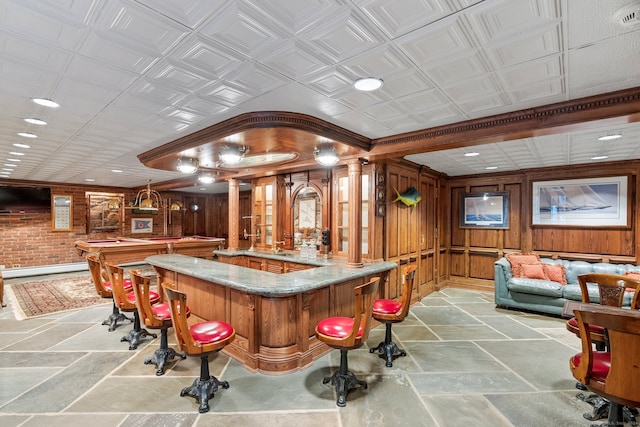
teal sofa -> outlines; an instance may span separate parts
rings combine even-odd
[[[630,264],[591,263],[582,261],[555,260],[541,257],[540,262],[551,264],[564,264],[567,284],[563,285],[557,282],[547,280],[513,277],[511,270],[511,263],[504,257],[495,262],[494,290],[496,307],[511,308],[557,315],[561,315],[564,305],[567,300],[581,301],[581,293],[577,278],[579,274],[594,273],[602,273],[623,275],[628,271],[640,272],[640,267]],[[589,284],[589,296],[591,302],[599,302],[597,285]],[[633,294],[627,291],[624,301],[623,306],[630,306]]]

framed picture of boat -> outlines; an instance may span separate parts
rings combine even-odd
[[[532,225],[553,225],[591,227],[628,227],[630,217],[628,201],[628,176],[615,176],[614,177],[592,178],[551,181],[532,182]]]
[[[461,194],[460,207],[460,228],[484,228],[509,229],[508,216],[508,192],[479,192],[477,193],[465,193]]]

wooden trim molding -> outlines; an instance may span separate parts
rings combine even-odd
[[[610,124],[640,121],[640,87],[629,89],[537,107],[421,130],[372,140],[373,147],[370,154],[372,158],[396,157],[425,152],[449,149],[558,133],[597,126],[604,119]]]

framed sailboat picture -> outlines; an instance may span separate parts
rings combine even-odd
[[[611,177],[532,182],[532,225],[554,225],[592,227],[628,227],[630,217],[628,201],[628,176],[622,176]]]
[[[509,229],[508,216],[508,192],[479,192],[477,193],[467,193],[461,194],[460,210],[461,214],[460,223],[460,228],[488,228]]]

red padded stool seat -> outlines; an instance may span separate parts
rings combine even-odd
[[[346,396],[350,391],[359,387],[367,390],[367,383],[357,378],[353,372],[349,371],[347,356],[349,350],[361,347],[368,336],[372,321],[371,314],[373,302],[373,297],[376,292],[380,277],[376,277],[354,289],[354,318],[342,317],[337,316],[323,319],[316,325],[315,334],[318,339],[333,348],[340,350],[340,368],[330,376],[324,377],[323,384],[331,383],[335,388],[337,393],[336,405],[342,407],[346,406]]]
[[[129,274],[132,280],[138,314],[141,321],[147,327],[154,329],[160,329],[161,333],[161,339],[159,348],[155,350],[153,356],[145,358],[144,364],[149,364],[153,363],[156,367],[156,376],[164,375],[166,362],[172,360],[177,356],[184,360],[187,355],[178,353],[173,349],[168,346],[168,329],[172,326],[171,311],[170,306],[168,302],[158,302],[152,305],[151,301],[156,299],[157,293],[150,289],[151,280],[149,276],[145,276],[136,270],[130,270]],[[187,306],[187,317],[191,314]]]
[[[218,352],[235,339],[235,329],[228,323],[223,321],[211,320],[200,322],[189,326],[187,322],[187,315],[186,294],[175,290],[175,285],[168,283],[162,283],[162,287],[169,303],[176,339],[183,351],[190,356],[197,356],[201,357],[200,372],[200,377],[194,380],[192,385],[181,390],[180,395],[194,397],[199,404],[199,412],[204,413],[210,411],[209,400],[214,397],[214,393],[220,388],[229,389],[229,382],[219,380],[209,372],[209,354]]]
[[[140,340],[145,337],[150,336],[157,339],[157,334],[152,333],[141,327],[140,318],[136,303],[136,296],[135,291],[126,291],[124,284],[124,270],[120,267],[106,262],[105,267],[109,277],[112,287],[114,301],[117,307],[122,311],[129,312],[133,312],[134,316],[134,325],[132,330],[126,335],[121,338],[121,341],[125,341],[129,342],[129,350],[135,350],[139,344]],[[149,297],[150,303],[153,304],[160,301],[160,295],[156,292],[150,292]]]
[[[111,298],[113,301],[113,305],[112,312],[109,317],[102,322],[102,325],[109,325],[109,330],[110,332],[115,330],[119,322],[127,321],[134,322],[133,318],[128,317],[121,313],[113,297],[113,292],[111,282],[104,277],[109,275],[108,274],[101,264],[97,256],[93,255],[87,255],[86,258],[95,288],[98,295],[103,298]],[[125,280],[122,284],[126,287],[131,288],[131,283],[129,280]]]
[[[380,358],[385,359],[385,367],[392,367],[394,358],[401,356],[406,356],[406,352],[398,348],[397,344],[392,341],[392,324],[403,321],[408,313],[410,304],[416,268],[415,264],[407,267],[403,276],[403,287],[400,299],[378,299],[373,302],[372,315],[373,318],[385,324],[385,339],[376,346],[370,348],[370,353],[378,352]]]

